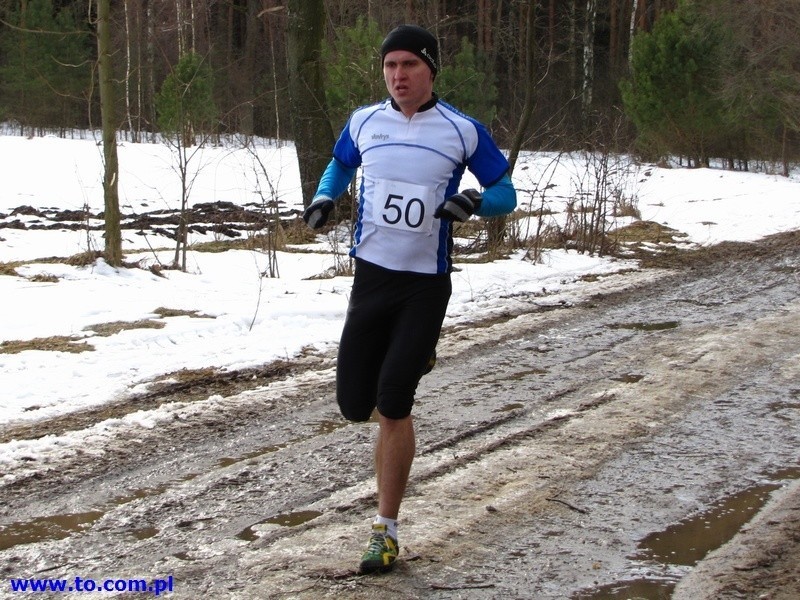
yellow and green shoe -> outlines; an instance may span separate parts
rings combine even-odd
[[[377,572],[386,572],[392,569],[397,558],[398,554],[398,545],[396,540],[387,534],[387,530],[386,525],[378,524],[372,524],[372,530],[367,549],[362,556],[359,572],[362,574],[367,574]]]

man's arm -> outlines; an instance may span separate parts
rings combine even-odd
[[[498,216],[510,213],[516,208],[516,191],[509,175],[505,174],[500,180],[485,189],[482,193],[482,201],[479,208],[475,213],[477,216],[486,217]]]
[[[357,169],[346,167],[334,158],[329,163],[322,175],[316,192],[312,202],[324,197],[328,199],[335,200],[345,192]]]
[[[357,168],[347,168],[334,158],[330,162],[322,175],[316,192],[311,203],[305,210],[302,219],[313,229],[319,229],[327,223],[328,218],[334,207],[334,200],[340,196],[347,188]]]

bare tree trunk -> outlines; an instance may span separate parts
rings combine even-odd
[[[135,125],[136,133],[136,141],[141,143],[142,139],[143,123],[144,117],[143,113],[144,107],[143,97],[144,89],[143,87],[144,83],[144,67],[142,50],[143,46],[142,40],[143,36],[142,25],[141,21],[143,13],[140,9],[139,16],[139,25],[136,29],[136,66],[136,113]]]
[[[535,106],[535,98],[536,80],[534,71],[535,65],[535,0],[528,0],[525,30],[525,44],[524,48],[525,68],[522,79],[525,83],[525,96],[523,108],[509,150],[509,158],[510,168],[512,172],[523,144],[528,133]]]
[[[495,44],[495,38],[491,31],[490,34],[490,48],[488,52],[489,60],[488,64],[497,71],[497,65],[499,49],[497,44]],[[503,22],[504,6],[503,0],[498,0],[495,4],[495,21],[498,32],[499,31]]]
[[[155,104],[156,87],[155,80],[155,20],[153,4],[156,0],[147,0],[146,19],[147,19],[146,36],[146,53],[147,101],[149,110],[148,114],[150,129],[153,134],[156,130],[157,118]]]
[[[189,0],[190,4],[190,14],[189,18],[190,36],[190,50],[193,54],[197,52],[196,39],[197,38],[196,31],[197,16],[196,15],[195,0]]]
[[[609,63],[612,68],[612,72],[616,74],[616,70],[619,62],[619,37],[618,30],[619,14],[618,0],[610,0],[609,17],[609,28],[610,32],[609,43],[609,55],[610,59]]]
[[[640,30],[647,31],[649,30],[647,17],[648,9],[648,0],[641,0],[638,4],[638,9],[639,15],[638,22],[638,26]]]
[[[275,136],[277,140],[282,140],[281,127],[280,102],[280,93],[278,87],[278,63],[276,59],[275,46],[275,39],[276,35],[274,26],[271,23],[268,29],[268,33],[270,46],[272,75],[273,93],[273,100],[275,115]]]
[[[132,60],[131,53],[131,38],[130,15],[129,4],[128,0],[124,0],[123,7],[125,18],[125,80],[125,96],[126,118],[129,133],[132,141],[137,142],[137,135],[134,129],[132,118],[130,86],[131,84],[131,64]]]
[[[116,139],[115,94],[111,55],[110,26],[110,0],[98,0],[97,34],[98,52],[98,65],[104,164],[104,179],[105,257],[107,262],[113,266],[120,266],[122,262],[120,216],[118,194],[118,163]]]
[[[630,49],[632,45],[633,38],[636,30],[636,22],[638,6],[638,0],[633,0],[631,14],[629,31],[628,56],[629,63],[631,59],[631,54]]]
[[[486,0],[477,0],[477,48],[478,52],[484,52],[486,48],[485,44],[486,36],[486,31],[491,25],[491,19],[489,18],[487,23],[487,4]]]
[[[321,56],[321,45],[324,34],[324,0],[288,0],[288,41],[289,85],[292,126],[297,151],[304,205],[309,204],[315,192],[320,176],[329,162],[334,141],[332,126],[328,118],[323,83]]]
[[[510,170],[512,173],[523,144],[527,136],[535,106],[535,97],[536,79],[534,71],[535,65],[535,22],[536,0],[528,0],[524,32],[525,38],[524,52],[525,62],[525,68],[522,79],[525,83],[525,98],[523,108],[509,150],[509,158]],[[507,221],[506,217],[498,217],[487,221],[487,242],[489,255],[497,254],[504,240]]]
[[[247,0],[247,16],[245,28],[244,62],[246,75],[244,85],[246,96],[241,104],[239,128],[241,132],[248,136],[254,134],[254,107],[253,100],[256,94],[254,77],[249,74],[255,73],[256,54],[260,31],[260,23],[258,15],[261,4],[260,0]]]
[[[184,23],[184,19],[183,0],[175,0],[176,16],[176,23],[177,33],[176,38],[177,42],[178,56],[181,57],[185,54]]]
[[[787,154],[787,150],[788,128],[784,122],[782,129],[781,159],[783,167],[783,177],[789,177],[790,173],[790,162]]]
[[[595,34],[597,9],[596,4],[596,0],[587,0],[585,17],[583,41],[583,59],[582,90],[581,96],[582,100],[582,118],[584,123],[588,124],[589,114],[590,116],[593,96],[594,78],[594,38]]]
[[[574,97],[579,97],[578,84],[579,80],[577,72],[578,53],[577,44],[577,33],[578,11],[577,4],[579,0],[571,0],[570,5],[569,32],[569,54],[570,60],[569,64],[570,86]]]

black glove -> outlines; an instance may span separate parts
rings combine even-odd
[[[450,197],[435,210],[434,215],[435,218],[442,218],[456,221],[465,222],[480,208],[482,200],[481,193],[473,189],[467,189]]]
[[[330,212],[334,209],[334,204],[333,200],[327,197],[320,197],[312,202],[305,210],[302,217],[306,224],[313,229],[318,229],[325,225],[328,219]]]

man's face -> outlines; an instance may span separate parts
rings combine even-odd
[[[406,116],[410,116],[416,112],[418,108],[432,97],[434,75],[425,62],[412,52],[401,50],[395,50],[386,54],[384,59],[383,70],[387,90]]]

